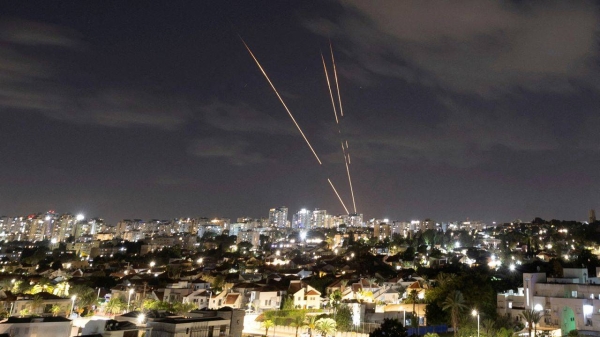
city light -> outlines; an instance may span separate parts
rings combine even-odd
[[[480,316],[477,310],[474,309],[472,312],[472,315],[477,317],[477,337],[480,337]]]
[[[72,304],[70,314],[72,315],[74,311],[74,309],[75,301],[77,297],[78,296],[74,295],[70,298],[72,299]]]
[[[85,216],[83,214],[79,214],[76,216],[76,220],[79,221],[81,221],[85,219]]]

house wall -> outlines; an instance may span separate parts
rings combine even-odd
[[[9,334],[12,337],[66,337],[70,336],[72,321],[66,322],[42,322],[20,323],[6,323],[0,324],[0,334],[5,333]]]

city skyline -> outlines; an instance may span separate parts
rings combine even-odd
[[[476,219],[491,223],[538,218],[582,220],[600,204],[600,173],[594,169],[600,151],[594,137],[600,123],[597,113],[600,95],[597,33],[600,20],[597,5],[585,2],[534,4],[466,1],[462,6],[424,2],[383,2],[377,5],[350,1],[196,3],[178,7],[163,1],[143,6],[117,2],[89,4],[33,2],[1,4],[0,103],[0,153],[4,159],[0,169],[0,214],[12,215],[52,209],[103,217],[112,223],[127,218],[174,218],[184,215],[264,217],[267,209],[284,204],[291,210],[323,208],[334,214],[345,213],[327,181],[330,177],[348,207],[352,202],[321,57],[333,46],[344,107],[342,130],[352,157],[351,167],[358,213],[395,219]],[[261,63],[324,164],[319,166],[241,41],[240,35]]]

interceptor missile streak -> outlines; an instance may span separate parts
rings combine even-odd
[[[277,96],[290,117],[310,149],[314,155],[319,164],[319,165],[323,165],[319,157],[316,152],[313,148],[306,136],[293,116],[291,112],[278,92],[274,85],[265,71],[251,50],[240,35],[240,37],[242,42],[259,68],[266,79]]]

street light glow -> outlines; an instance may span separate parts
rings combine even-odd
[[[85,216],[83,214],[79,214],[76,216],[76,220],[79,221],[81,221],[85,219]]]

